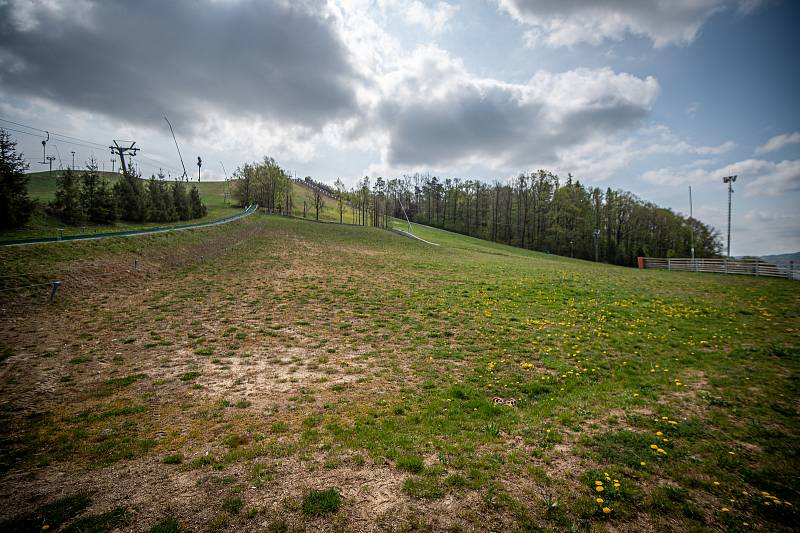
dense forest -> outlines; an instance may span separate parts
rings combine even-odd
[[[626,191],[587,187],[569,177],[563,182],[553,173],[541,170],[530,174],[521,174],[510,182],[489,184],[474,180],[445,179],[419,174],[385,182],[379,178],[375,183],[372,203],[376,212],[425,224],[485,239],[530,249],[587,259],[594,259],[622,265],[634,265],[637,256],[668,257],[690,257],[693,243],[696,257],[710,257],[720,254],[721,245],[718,234],[708,225],[645,201]],[[358,191],[353,191],[353,196],[362,196],[369,182],[363,180]]]

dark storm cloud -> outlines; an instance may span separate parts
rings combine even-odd
[[[471,155],[490,154],[501,156],[527,135],[526,131],[535,120],[537,107],[522,107],[515,102],[512,95],[500,90],[493,90],[486,94],[481,94],[474,88],[464,88],[444,102],[433,100],[420,100],[407,103],[397,102],[386,105],[383,111],[383,118],[390,134],[389,163],[400,166],[439,165],[458,161]]]
[[[5,91],[23,97],[37,97],[134,122],[151,124],[165,112],[184,129],[192,127],[206,110],[244,117],[258,117],[317,129],[329,121],[352,115],[356,110],[354,87],[360,81],[349,62],[346,49],[318,5],[306,2],[273,3],[250,0],[232,1],[144,0],[135,2],[96,1],[84,12],[76,12],[81,3],[66,2],[58,9],[0,2],[0,83]]]

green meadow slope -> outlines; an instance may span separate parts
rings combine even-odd
[[[258,214],[233,224],[178,233],[1,250],[2,277],[0,289],[61,278],[64,283],[54,305],[45,305],[46,287],[0,292],[0,385],[3,401],[0,405],[0,529],[26,531],[99,523],[124,530],[412,531],[554,530],[661,531],[794,531],[800,504],[798,394],[800,390],[800,294],[794,281],[628,269],[551,256],[416,226],[413,232],[440,246],[431,246],[379,229],[316,223]],[[129,269],[133,257],[139,257],[140,271]]]
[[[37,212],[26,228],[0,231],[0,239],[19,239],[57,236],[59,228],[63,229],[63,235],[76,235],[88,233],[99,233],[111,231],[122,231],[184,224],[188,221],[181,221],[173,223],[133,223],[122,221],[112,225],[81,227],[71,227],[61,222],[58,218],[50,216],[42,212]],[[189,182],[190,187],[196,185],[208,210],[206,217],[191,222],[206,222],[228,217],[241,211],[230,196],[230,185],[224,182]],[[29,180],[28,187],[29,195],[44,205],[54,199],[57,186],[56,179],[60,171],[55,171],[51,174],[45,171],[28,174]],[[307,218],[315,219],[313,192],[303,184],[293,183],[292,201],[293,205],[292,215],[303,218],[303,207],[305,201]],[[325,196],[324,205],[320,213],[320,221],[336,222],[340,220],[337,202]],[[101,172],[110,187],[120,179],[119,173]],[[349,205],[345,205],[343,210],[344,222],[353,223],[353,213]]]

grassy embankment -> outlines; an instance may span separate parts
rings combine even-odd
[[[10,271],[75,269],[54,306],[2,307],[2,454],[0,515],[24,531],[88,520],[140,530],[156,526],[203,529],[339,530],[420,529],[451,530],[605,529],[614,530],[792,530],[797,522],[800,365],[800,295],[794,282],[746,277],[635,270],[549,256],[426,228],[414,232],[440,247],[428,246],[381,230],[320,224],[260,215],[222,227],[188,232],[0,251],[0,262]],[[227,245],[229,252],[166,268],[163,250],[181,250],[184,257]],[[104,283],[81,280],[82,268],[114,272]],[[134,253],[142,257],[143,273],[135,275],[120,268]],[[492,405],[493,396],[517,399],[515,407]]]
[[[188,186],[197,185],[203,201],[208,209],[208,214],[201,219],[168,223],[134,223],[121,221],[111,225],[88,225],[78,227],[66,225],[57,218],[38,211],[26,227],[20,229],[0,231],[0,240],[58,236],[58,228],[63,229],[63,235],[74,235],[145,229],[157,227],[206,222],[221,219],[241,212],[230,195],[230,186],[224,182],[189,182]],[[30,173],[28,188],[30,196],[44,205],[53,200],[56,189],[56,178],[60,171],[54,171],[52,175],[48,172]],[[312,220],[315,216],[312,191],[303,185],[293,184],[293,215],[303,217],[303,202],[306,201],[307,217]],[[336,201],[326,197],[324,206],[320,214],[320,220],[338,222],[340,218]],[[109,185],[113,185],[120,177],[118,173],[100,172]],[[352,209],[345,204],[343,214],[345,223],[353,222]],[[226,189],[229,194],[226,202],[225,193]]]

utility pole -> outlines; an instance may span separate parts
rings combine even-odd
[[[730,259],[731,255],[731,212],[732,194],[733,190],[732,187],[732,183],[736,181],[737,175],[723,177],[723,183],[728,183],[728,216],[727,239],[727,258]]]
[[[49,177],[52,177],[52,165],[53,161],[57,158],[54,156],[47,156],[46,158],[49,165]]]
[[[120,146],[119,143],[126,141],[121,141],[113,140],[114,146],[110,146],[111,153],[120,156],[121,168],[123,175],[128,175],[128,170],[125,161],[125,154],[128,154],[129,158],[135,155],[140,149],[135,147],[136,141],[130,142],[130,146]]]
[[[693,187],[689,186],[689,193],[690,213],[690,217],[689,221],[690,225],[691,245],[691,255],[692,263],[694,264],[695,255],[694,238],[694,228],[692,223],[693,215],[692,189]]]
[[[571,258],[574,257],[574,252],[573,254],[574,249],[573,244],[574,246],[574,241],[572,240],[570,240],[570,256]]]
[[[112,158],[110,160],[112,164],[112,173],[115,173],[115,165],[116,159]]]
[[[200,182],[201,174],[200,176],[202,161],[201,159],[198,155],[197,159],[198,173],[198,182]]]
[[[72,157],[72,170],[75,170],[75,151],[71,151]]]

